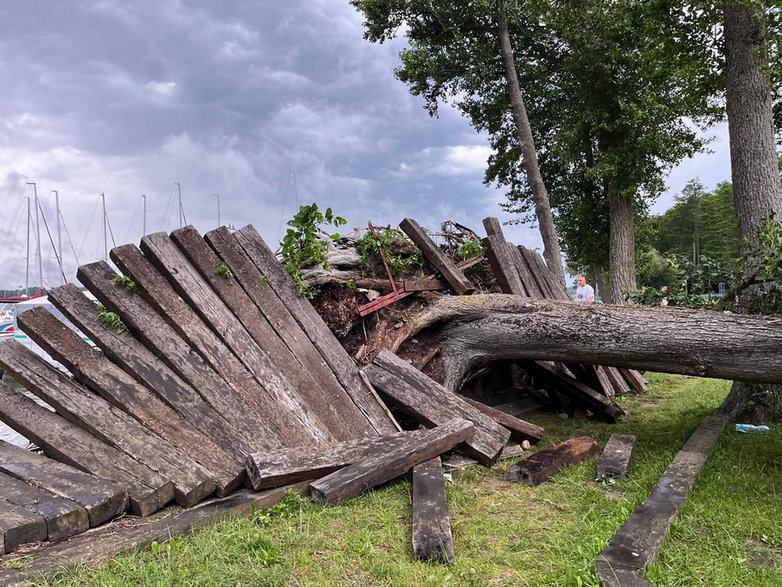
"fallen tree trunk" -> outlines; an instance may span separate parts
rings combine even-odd
[[[436,328],[440,330],[445,377],[444,387],[458,391],[465,376],[476,368],[500,360],[547,360],[597,364],[626,368],[764,383],[782,382],[782,318],[727,314],[698,310],[635,306],[583,305],[557,300],[539,300],[500,294],[444,298],[400,333],[394,348],[426,329]]]

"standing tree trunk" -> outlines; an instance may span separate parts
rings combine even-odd
[[[540,171],[530,123],[519,85],[503,0],[497,0],[498,16],[498,36],[510,101],[522,151],[522,161],[533,196],[535,210],[544,246],[544,257],[547,265],[559,281],[561,286],[565,287],[564,271],[561,259],[561,252],[555,227],[548,194]]]
[[[769,213],[782,214],[782,193],[773,130],[772,102],[769,81],[763,71],[767,64],[766,16],[761,8],[742,0],[728,0],[724,12],[726,75],[726,101],[729,126],[732,180],[741,243],[745,238],[755,243],[758,228]],[[770,385],[735,382],[722,409],[734,418],[749,421],[782,421],[782,386]],[[759,287],[753,295],[763,295]]]
[[[605,281],[602,266],[596,264],[592,266],[595,278],[595,285],[596,293],[604,303],[613,303],[610,291]]]
[[[624,305],[623,293],[627,291],[634,291],[636,287],[635,256],[635,235],[633,201],[619,193],[609,193],[609,260],[611,299],[612,304]]]

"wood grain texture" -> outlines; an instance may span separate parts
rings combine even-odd
[[[454,547],[442,463],[439,456],[413,467],[412,522],[412,544],[415,557],[423,562],[451,562],[454,557]]]
[[[475,432],[475,426],[470,422],[460,419],[454,419],[424,432],[421,437],[411,440],[375,456],[364,459],[328,475],[311,483],[310,490],[314,500],[329,505],[335,505],[362,494],[371,488],[400,476],[415,466],[438,456],[470,437]]]
[[[585,436],[570,439],[556,446],[533,454],[510,468],[508,472],[509,480],[531,486],[535,486],[550,480],[566,466],[579,462],[597,454],[600,448],[595,440]]]

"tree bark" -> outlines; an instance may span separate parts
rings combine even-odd
[[[619,193],[611,193],[609,197],[609,214],[610,218],[609,239],[609,252],[611,303],[619,305],[625,305],[624,292],[636,290],[635,253],[635,235],[633,201]]]
[[[596,295],[605,303],[613,303],[610,291],[605,281],[602,266],[595,264],[593,267],[595,278],[595,285]]]
[[[522,152],[522,161],[533,196],[535,211],[544,246],[544,257],[548,267],[556,277],[562,287],[565,287],[564,271],[561,259],[561,252],[555,227],[548,194],[540,171],[531,127],[519,85],[508,27],[508,23],[503,0],[497,0],[498,18],[498,34],[501,53],[512,111],[517,130]]]
[[[708,377],[743,380],[764,384],[782,382],[782,321],[777,317],[731,315],[702,310],[637,306],[580,305],[563,301],[530,299],[500,294],[490,294],[476,297],[444,298],[436,304],[402,335],[409,339],[426,328],[438,327],[441,335],[446,388],[458,392],[465,376],[477,368],[500,360],[548,360],[595,364]]]
[[[782,215],[782,192],[773,129],[772,101],[769,81],[763,71],[767,64],[766,16],[761,8],[740,0],[728,0],[724,14],[726,73],[726,103],[729,128],[732,179],[741,244],[746,239],[751,243],[755,243],[758,227],[768,214]],[[722,408],[723,412],[735,419],[754,422],[765,421],[782,421],[782,387],[735,382]],[[761,288],[756,287],[754,295],[762,295]]]

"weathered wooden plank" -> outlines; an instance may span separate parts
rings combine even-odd
[[[206,470],[182,452],[163,439],[149,431],[126,413],[71,381],[62,373],[26,347],[15,341],[0,343],[0,365],[27,389],[53,407],[60,415],[89,432],[104,442],[126,453],[135,460],[143,463],[173,482],[177,501],[183,505],[191,506],[215,491],[215,484]]]
[[[47,539],[51,541],[60,540],[85,531],[89,528],[89,519],[86,510],[77,503],[52,494],[13,477],[0,472],[0,496],[9,503],[24,507],[30,511],[42,517],[46,525]]]
[[[463,400],[491,418],[496,422],[511,432],[510,439],[519,442],[527,440],[533,443],[540,441],[545,430],[543,427],[527,422],[507,413],[467,397],[461,396]]]
[[[280,389],[284,386],[268,364],[264,364],[256,377],[197,313],[194,307],[200,304],[210,308],[221,307],[223,316],[232,316],[234,322],[225,325],[225,332],[245,332],[242,327],[171,242],[168,251],[173,251],[181,263],[179,267],[184,279],[190,278],[201,286],[199,299],[189,302],[183,299],[168,280],[158,269],[163,266],[158,257],[158,267],[153,266],[152,260],[160,250],[154,243],[169,237],[159,232],[160,240],[148,234],[142,241],[142,245],[150,253],[144,256],[141,250],[133,245],[124,245],[113,249],[110,254],[115,264],[138,284],[140,296],[156,311],[185,342],[198,351],[205,360],[235,391],[244,403],[269,432],[279,446],[291,444],[308,444],[314,442],[312,432],[303,425],[300,416],[283,392],[276,397],[269,390],[270,386]],[[256,357],[259,349],[250,339],[250,346],[244,350],[245,356]],[[260,379],[269,379],[269,385],[262,383]]]
[[[474,293],[476,288],[456,266],[443,252],[416,221],[410,218],[406,218],[399,224],[400,228],[418,247],[422,252],[425,258],[433,265],[455,290],[458,295],[470,295]]]
[[[518,273],[523,276],[524,282],[530,292],[530,297],[549,298],[554,297],[547,284],[544,277],[540,275],[539,268],[530,262],[530,257],[531,253],[525,247],[511,245],[515,254]]]
[[[216,484],[218,495],[224,496],[240,485],[244,477],[244,465],[234,459],[209,437],[205,435],[140,383],[83,340],[44,308],[38,307],[19,315],[19,323],[30,338],[70,371],[79,382],[89,387],[111,404],[131,415],[143,425],[165,439],[207,470]]]
[[[141,296],[132,294],[125,288],[111,282],[117,276],[105,262],[97,262],[79,267],[77,277],[110,310],[120,315],[132,333],[201,395],[214,409],[246,438],[252,440],[252,444],[258,448],[269,448],[280,445],[279,439],[244,402],[235,389],[213,370],[200,353],[181,338],[172,328]]]
[[[290,277],[252,225],[248,225],[232,234],[267,281],[269,286],[284,304],[312,342],[358,408],[362,411],[377,433],[387,433],[397,431],[399,427],[373,389],[362,380],[357,366],[309,302],[298,293]],[[369,435],[357,430],[356,435]]]
[[[242,311],[243,320],[259,344],[270,344],[278,339],[282,348],[278,353],[283,354],[286,348],[295,360],[289,369],[317,382],[316,387],[321,396],[330,398],[334,409],[340,413],[340,417],[349,424],[349,431],[333,433],[337,440],[344,440],[361,436],[374,436],[376,432],[362,411],[353,400],[324,360],[321,354],[286,306],[278,297],[274,290],[231,233],[225,228],[207,233],[205,238],[209,245],[229,267],[238,287],[245,295],[245,303],[234,312]],[[258,331],[261,325],[267,323],[276,334],[270,336]],[[291,374],[291,381],[295,383],[295,376]]]
[[[619,371],[631,388],[631,389],[637,393],[645,393],[649,390],[647,384],[642,375],[637,370],[620,368]]]
[[[423,279],[419,280],[402,280],[402,289],[407,292],[414,291],[434,291],[446,289],[448,286],[444,280],[440,279]]]
[[[605,447],[598,463],[597,470],[597,478],[600,479],[609,477],[614,478],[626,479],[629,470],[632,465],[634,458],[636,442],[636,437],[631,435],[616,434],[612,434]]]
[[[612,380],[607,371],[606,367],[601,365],[593,365],[591,371],[588,366],[583,367],[587,373],[589,373],[590,378],[594,377],[597,382],[595,389],[602,392],[606,397],[613,398],[616,394]]]
[[[498,236],[487,236],[482,242],[490,266],[501,290],[504,293],[526,297],[528,297],[528,293],[521,280],[516,269],[516,265],[510,255],[510,250],[507,243]]]
[[[327,397],[306,368],[302,367],[232,275],[216,275],[215,268],[220,266],[221,260],[192,226],[173,231],[170,240],[157,239],[158,253],[149,255],[155,264],[157,255],[168,254],[158,262],[159,269],[170,274],[178,270],[176,277],[182,296],[189,300],[198,313],[215,328],[216,324],[229,325],[235,322],[236,328],[221,327],[216,331],[233,350],[241,349],[240,356],[247,367],[257,378],[266,370],[271,370],[271,376],[260,376],[270,393],[282,396],[280,401],[288,401],[305,426],[313,428],[312,435],[320,440],[341,440],[354,436],[352,414],[360,418],[353,405],[344,393],[334,398]],[[211,289],[223,303],[218,312],[209,314],[210,307],[196,302],[198,298],[190,296],[187,278],[192,278],[167,249],[174,244],[178,247],[177,251],[192,264],[203,284]],[[258,353],[248,352],[253,346],[257,347]],[[279,389],[271,384],[280,381]],[[353,410],[341,409],[347,406]]]
[[[604,418],[611,422],[616,422],[624,416],[624,411],[614,402],[605,396],[597,392],[582,382],[557,372],[555,368],[545,362],[540,361],[528,366],[540,376],[553,379],[555,387],[560,392],[567,393],[570,398],[593,412],[596,416]]]
[[[607,375],[613,389],[614,394],[622,395],[631,391],[631,388],[625,379],[616,367],[604,366],[603,368]]]
[[[257,490],[321,477],[357,461],[390,449],[423,434],[423,429],[411,432],[402,431],[382,436],[352,440],[312,447],[282,449],[248,455],[246,462],[247,472],[253,489]]]
[[[2,552],[9,553],[23,544],[45,540],[47,535],[46,523],[42,517],[21,506],[11,504],[0,496],[0,543],[3,547]]]
[[[454,557],[454,549],[442,463],[439,456],[413,467],[412,524],[412,541],[413,551],[417,559],[426,562],[451,562]]]
[[[159,509],[174,498],[173,484],[145,465],[134,461],[124,453],[103,442],[27,397],[0,381],[0,418],[9,426],[42,448],[50,457],[99,477],[109,479],[126,487],[129,495],[131,508],[138,515],[145,516]]]
[[[78,503],[88,514],[90,526],[96,526],[118,515],[126,510],[129,504],[127,490],[115,482],[99,478],[64,464],[15,446],[0,439],[0,472],[16,478],[54,494]]]
[[[567,465],[576,463],[595,455],[599,452],[599,447],[595,439],[585,436],[570,439],[554,447],[533,454],[510,468],[508,472],[509,480],[531,486],[535,486],[551,479]]]
[[[529,255],[524,258],[529,260],[530,267],[534,266],[538,269],[532,273],[539,275],[547,283],[553,299],[569,300],[569,297],[547,266],[539,253],[535,251],[531,251],[527,249]]]
[[[709,416],[700,425],[660,478],[645,501],[632,513],[627,521],[617,532],[598,557],[597,572],[603,583],[617,585],[611,578],[618,571],[629,573],[639,572],[656,557],[668,533],[671,522],[676,515],[680,506],[686,501],[689,492],[726,424],[726,418]]]
[[[496,236],[505,242],[505,239],[502,228],[501,224],[496,217],[488,217],[484,218],[482,222],[488,236]]]
[[[391,480],[403,474],[414,466],[427,461],[443,453],[469,438],[475,431],[475,426],[470,422],[457,418],[424,432],[421,436],[376,456],[361,460],[311,483],[311,494],[314,500],[330,505],[335,505],[357,496],[380,484]]]
[[[165,402],[205,434],[213,439],[240,463],[255,445],[253,436],[244,436],[244,431],[227,420],[209,403],[201,396],[210,397],[211,388],[202,388],[202,395],[187,383],[155,354],[130,334],[118,334],[114,329],[99,323],[94,304],[71,283],[49,291],[49,299],[61,312],[95,343],[100,347],[107,357],[142,384],[153,391]],[[246,434],[254,434],[248,430]]]
[[[173,537],[182,536],[209,525],[213,525],[222,520],[250,515],[254,512],[269,508],[279,503],[291,492],[303,495],[310,491],[308,482],[259,492],[240,490],[225,498],[211,499],[189,509],[173,506],[144,519],[131,521],[120,531],[108,531],[111,527],[95,528],[62,542],[47,545],[34,554],[42,556],[26,556],[18,565],[12,555],[3,559],[8,561],[0,572],[0,585],[22,585],[40,581],[40,577],[77,565],[95,566],[123,552],[148,548],[152,542],[163,543]]]
[[[422,424],[429,427],[441,424],[452,418],[464,418],[476,424],[476,432],[459,450],[474,458],[486,466],[490,466],[497,458],[510,437],[509,431],[469,404],[461,397],[448,391],[440,385],[389,351],[384,349],[376,358],[373,364],[364,368],[364,372],[372,383],[391,404],[415,418]]]

